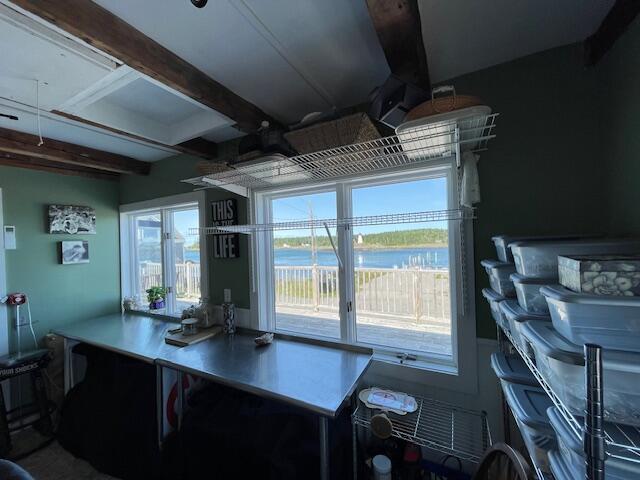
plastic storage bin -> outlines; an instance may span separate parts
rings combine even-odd
[[[529,241],[513,242],[510,246],[517,272],[528,277],[547,278],[558,278],[558,255],[619,254],[623,254],[640,252],[640,240],[600,239],[581,239],[575,240]]]
[[[483,295],[489,304],[491,310],[492,316],[496,322],[498,326],[502,326],[504,328],[509,328],[508,322],[504,316],[499,306],[501,302],[506,298],[500,295],[492,289],[485,288],[481,291]]]
[[[584,448],[582,442],[570,428],[556,407],[550,407],[547,413],[557,438],[558,450],[550,457],[553,457],[551,469],[557,480],[572,479],[581,480],[585,478],[585,467]],[[606,461],[605,466],[606,480],[628,480],[640,478],[640,463],[610,456]],[[628,444],[633,443],[638,445],[640,441],[640,435],[635,428],[617,425],[605,424],[605,430],[611,436],[614,443]],[[617,456],[629,456],[639,458],[633,454],[620,448],[609,446],[608,451]],[[578,418],[578,423],[582,424],[584,419]]]
[[[543,286],[557,283],[555,279],[551,278],[542,278],[528,277],[515,273],[509,276],[514,285],[519,305],[528,313],[541,314],[548,315],[549,311],[545,297],[540,292],[540,288]]]
[[[494,372],[501,381],[504,389],[504,383],[512,383],[533,386],[539,388],[539,383],[519,355],[508,355],[498,352],[491,354],[491,366]]]
[[[580,477],[578,472],[570,470],[557,450],[553,450],[548,452],[548,456],[550,469],[554,480],[583,480],[585,476]]]
[[[628,297],[591,295],[575,293],[561,286],[545,286],[540,289],[541,294],[545,295],[554,327],[566,338],[575,344],[595,343],[606,349],[640,352],[640,297]]]
[[[531,314],[524,311],[519,305],[517,300],[509,299],[500,303],[500,308],[506,319],[509,325],[509,330],[513,339],[519,347],[526,351],[526,347],[522,338],[520,330],[523,323],[534,320],[535,321],[542,321],[551,322],[551,318],[546,315]]]
[[[594,238],[599,237],[596,235],[566,234],[568,235],[535,236],[529,235],[520,236],[502,235],[493,236],[492,240],[495,246],[498,258],[500,261],[514,263],[514,259],[509,247],[509,244],[520,241],[539,241],[562,240],[572,240],[584,238]]]
[[[541,375],[566,407],[575,415],[583,415],[586,407],[585,365],[583,347],[573,344],[559,334],[550,322],[536,322],[530,321],[522,325],[520,332],[535,356],[535,363]],[[640,354],[636,353],[605,350],[603,354],[604,400],[605,418],[612,422],[640,426]]]
[[[516,295],[513,283],[510,279],[510,275],[516,271],[514,264],[492,260],[484,260],[480,262],[489,277],[489,281],[492,289],[504,297],[515,297]]]
[[[519,384],[505,383],[503,387],[505,398],[515,418],[528,451],[534,463],[544,473],[550,473],[548,457],[548,452],[556,448],[556,436],[547,416],[547,410],[554,404],[542,388]]]

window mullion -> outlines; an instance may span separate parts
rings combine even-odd
[[[351,224],[337,227],[338,247],[338,253],[341,258],[342,268],[339,272],[340,314],[340,322],[341,340],[348,343],[353,343],[356,341],[355,330],[355,322],[354,287],[353,283],[354,277],[353,269],[352,240],[353,233]],[[337,200],[337,215],[338,223],[340,223],[346,218],[351,217],[351,189],[343,184],[338,184],[336,188]]]
[[[171,291],[166,295],[166,308],[168,312],[172,312],[176,311],[175,292],[176,286],[171,284],[175,283],[175,259],[173,254],[174,250],[173,245],[173,238],[174,234],[171,210],[167,209],[161,209],[162,229],[162,242],[163,282],[164,286],[171,287]]]

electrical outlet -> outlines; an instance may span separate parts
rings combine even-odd
[[[224,293],[224,302],[226,303],[230,303],[231,301],[231,289],[224,289],[223,295]]]

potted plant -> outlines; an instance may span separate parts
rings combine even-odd
[[[165,297],[168,290],[164,287],[155,286],[146,290],[147,296],[149,303],[149,309],[153,310],[165,308]]]

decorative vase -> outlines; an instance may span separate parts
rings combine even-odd
[[[149,305],[150,310],[154,310],[161,309],[165,307],[165,303],[164,299],[160,299],[158,300],[152,301]]]

